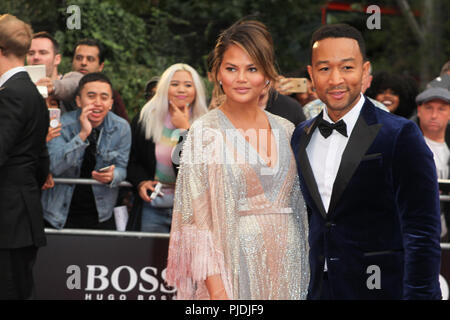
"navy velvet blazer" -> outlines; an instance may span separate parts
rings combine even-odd
[[[428,148],[419,129],[413,122],[378,109],[367,98],[344,152],[333,188],[329,211],[325,211],[306,152],[306,148],[322,114],[317,117],[302,123],[295,129],[291,142],[297,163],[301,185],[309,215],[309,233],[311,278],[308,299],[319,299],[323,276],[324,262],[326,258],[333,299],[440,299],[441,295],[438,278],[440,269],[440,209],[438,185],[432,152]]]

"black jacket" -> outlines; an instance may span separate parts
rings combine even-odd
[[[154,180],[156,168],[155,143],[150,139],[145,139],[145,133],[142,126],[138,122],[140,113],[133,118],[131,124],[132,142],[127,171],[127,180],[133,185],[134,197],[134,201],[133,206],[127,226],[127,230],[132,231],[140,231],[140,224],[143,201],[138,194],[137,187],[142,181],[149,180]]]
[[[0,89],[0,248],[7,249],[19,248],[29,246],[42,246],[46,244],[44,229],[43,212],[40,199],[41,193],[41,188],[44,183],[49,172],[49,161],[46,143],[46,139],[49,123],[49,114],[44,100],[26,72],[19,72],[6,81]]]
[[[272,88],[269,93],[269,97],[266,108],[265,110],[271,113],[282,117],[292,122],[296,126],[302,122],[306,120],[306,118],[303,112],[302,107],[296,100],[288,96],[283,95],[279,93]]]

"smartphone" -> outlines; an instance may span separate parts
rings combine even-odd
[[[154,191],[151,195],[150,197],[152,200],[156,199],[156,198],[159,194],[163,195],[163,193],[161,192],[162,186],[163,185],[159,182],[158,182],[155,187]]]
[[[108,167],[104,167],[98,170],[98,172],[105,172],[109,170],[112,166],[106,166]]]
[[[293,93],[303,93],[307,92],[307,78],[289,78],[289,80],[285,86],[289,86],[288,85],[292,88],[286,90],[286,92]]]
[[[60,117],[61,111],[59,108],[49,108],[50,126],[50,127],[55,128],[59,125],[60,121]]]

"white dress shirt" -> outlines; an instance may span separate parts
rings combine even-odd
[[[306,149],[308,158],[312,169],[325,210],[328,213],[333,187],[341,161],[343,153],[346,147],[365,100],[362,93],[358,102],[350,111],[341,118],[346,123],[347,133],[346,137],[334,129],[328,138],[323,137],[318,128],[316,128]],[[327,108],[323,108],[323,119],[331,123],[334,123],[328,115]],[[327,270],[327,262],[325,259],[324,268],[325,273]]]
[[[437,142],[427,138],[428,137],[424,137],[426,143],[433,153],[435,165],[436,165],[438,179],[448,179],[449,175],[449,168],[448,164],[450,156],[450,151],[446,143],[447,142]]]
[[[331,135],[325,139],[320,132],[318,128],[313,132],[311,139],[306,149],[308,157],[318,188],[326,212],[328,212],[333,187],[341,161],[342,156],[365,101],[365,97],[361,94],[358,102],[350,111],[341,118],[346,124],[348,138],[335,130],[333,130]],[[323,110],[323,119],[331,123],[335,123],[329,117],[326,107]]]
[[[26,69],[22,66],[18,67],[16,67],[9,70],[3,74],[0,78],[0,87],[3,86],[4,83],[17,73],[19,72],[26,71]]]

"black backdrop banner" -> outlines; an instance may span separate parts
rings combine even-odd
[[[67,229],[63,230],[46,229],[47,237],[47,246],[40,248],[34,270],[36,294],[36,299],[41,300],[172,300],[176,294],[176,290],[165,283],[165,279],[169,238],[169,234],[161,234],[76,230]],[[441,274],[440,279],[442,293],[445,300],[449,300],[450,266],[450,244],[442,244]]]
[[[169,237],[165,234],[156,234],[75,230],[65,230],[55,231],[51,229],[46,229],[47,237],[47,246],[40,248],[34,270],[36,294],[36,299],[51,300],[171,300],[175,294],[176,290],[166,285],[165,278]]]

